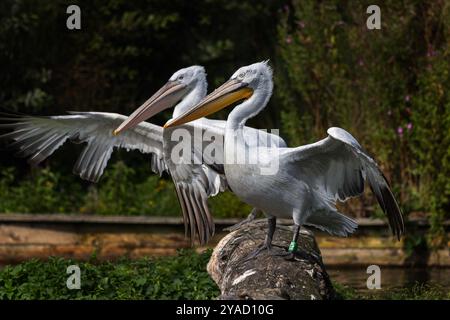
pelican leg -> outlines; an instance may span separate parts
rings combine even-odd
[[[270,251],[272,247],[272,241],[274,233],[276,229],[276,217],[269,217],[268,220],[268,231],[266,235],[264,243],[258,247],[247,256],[244,260],[244,262],[246,262],[255,258],[264,250],[268,250],[270,253]]]
[[[300,225],[295,225],[294,230],[293,240],[291,242],[288,251],[293,253],[297,252],[298,247],[298,243],[297,243],[299,235],[300,229]]]
[[[253,208],[249,215],[245,219],[238,223],[234,225],[223,229],[225,231],[234,231],[251,222],[255,219],[258,213],[262,212],[261,210],[257,208]]]
[[[287,260],[292,260],[295,258],[295,254],[298,253],[298,240],[300,229],[300,225],[298,225],[296,224],[294,228],[294,233],[293,238],[290,244],[288,249],[288,253],[286,257]]]
[[[283,257],[287,260],[294,260],[297,258],[309,260],[321,261],[320,257],[316,255],[313,253],[308,253],[302,250],[298,250],[298,239],[300,231],[301,226],[296,224],[294,228],[294,233],[293,238],[291,242],[287,251],[275,253],[274,255]]]
[[[294,259],[296,254],[298,255],[300,254],[301,255],[300,251],[298,249],[298,239],[300,231],[300,225],[296,224],[294,227],[294,231],[293,238],[291,242],[287,251],[275,253],[274,255],[279,256],[286,257],[287,260],[292,260]]]

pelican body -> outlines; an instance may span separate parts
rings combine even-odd
[[[387,215],[392,232],[399,240],[404,231],[404,225],[401,212],[385,178],[375,161],[366,153],[354,137],[343,129],[334,127],[327,130],[329,136],[315,143],[294,148],[274,148],[250,145],[245,141],[243,129],[247,120],[256,115],[266,106],[273,90],[272,71],[265,61],[244,67],[236,71],[228,81],[204,99],[197,105],[178,117],[166,123],[165,128],[180,125],[215,112],[240,100],[245,100],[232,110],[228,117],[225,131],[224,170],[228,185],[241,200],[263,211],[269,220],[269,230],[264,244],[256,250],[252,256],[256,256],[262,249],[270,249],[277,218],[292,218],[295,224],[293,240],[288,251],[290,255],[296,251],[298,235],[302,225],[311,225],[336,236],[346,236],[354,232],[357,227],[356,221],[338,212],[336,208],[337,199],[341,201],[363,194],[365,179],[374,193],[382,209]],[[232,163],[237,155],[244,152],[248,154],[257,153],[259,163]],[[261,167],[276,164],[279,168],[272,174],[261,174]]]

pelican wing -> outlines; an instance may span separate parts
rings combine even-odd
[[[207,243],[214,233],[214,222],[207,203],[207,198],[215,195],[226,190],[227,185],[223,169],[223,142],[224,130],[203,119],[194,122],[171,128],[165,129],[163,133],[164,141],[164,153],[165,161],[172,177],[183,215],[186,237],[189,233],[192,242],[197,237],[201,245]],[[202,150],[215,143],[215,150],[207,155]],[[208,135],[212,139],[205,139]]]
[[[3,135],[0,138],[9,139],[14,141],[11,145],[19,150],[18,156],[29,157],[29,163],[37,164],[44,160],[68,140],[77,143],[87,143],[74,167],[74,172],[84,179],[95,182],[99,180],[115,147],[130,150],[138,150],[142,152],[151,154],[151,166],[153,171],[161,174],[166,169],[163,159],[162,128],[158,126],[145,122],[117,136],[112,135],[113,130],[119,126],[127,117],[119,114],[96,112],[72,112],[69,115],[44,117],[24,116],[16,116],[8,115],[1,118],[0,128],[12,128],[13,131]]]
[[[328,137],[315,143],[290,149],[284,149],[280,159],[280,166],[286,166],[290,174],[304,181],[320,194],[325,202],[334,204],[337,200],[344,201],[351,197],[361,195],[364,189],[364,181],[367,180],[370,187],[374,193],[380,206],[388,218],[392,232],[399,239],[404,232],[404,224],[401,211],[393,195],[387,180],[376,163],[364,150],[351,134],[340,128],[333,127],[328,129]],[[321,224],[316,221],[309,221],[314,225]]]

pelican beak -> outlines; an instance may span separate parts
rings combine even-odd
[[[113,135],[117,135],[121,132],[125,130],[133,127],[166,109],[172,107],[186,95],[188,91],[187,86],[177,81],[170,81],[162,87],[151,97],[146,101],[125,120],[122,123],[118,128],[113,131]]]
[[[240,100],[249,98],[253,93],[253,89],[249,88],[247,83],[234,79],[230,79],[206,97],[190,110],[182,114],[177,118],[169,120],[163,127],[166,128],[183,124],[200,118],[209,115],[222,109]]]

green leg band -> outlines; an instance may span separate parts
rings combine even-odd
[[[291,252],[296,252],[298,248],[298,246],[297,242],[293,241],[292,241],[289,246],[288,251]]]

